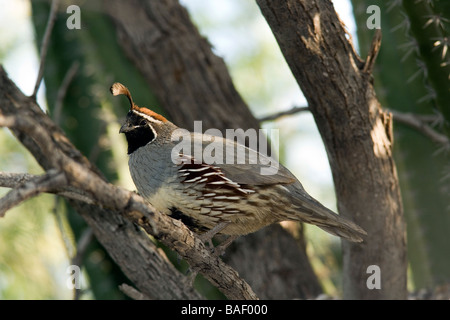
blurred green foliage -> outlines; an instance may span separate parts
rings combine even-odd
[[[0,227],[0,300],[9,299],[51,299],[56,297],[65,298],[71,298],[72,292],[59,284],[64,280],[67,261],[67,255],[52,213],[53,197],[48,194],[38,198],[34,198],[7,212],[1,220]],[[0,148],[1,152],[0,163],[1,170],[8,172],[27,172],[37,174],[42,173],[34,159],[16,140],[13,136],[3,129],[4,133],[0,134]],[[8,189],[0,189],[0,197],[7,193]]]

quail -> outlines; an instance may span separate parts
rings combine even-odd
[[[217,234],[228,235],[228,244],[238,236],[248,234],[274,223],[287,220],[310,223],[332,234],[353,242],[361,242],[366,233],[361,227],[328,209],[308,194],[295,176],[287,169],[277,162],[272,162],[271,167],[278,169],[270,174],[264,174],[263,169],[267,167],[267,156],[244,146],[233,140],[181,129],[161,115],[147,108],[136,106],[128,89],[120,83],[114,83],[110,90],[113,95],[124,95],[129,99],[130,109],[119,133],[124,133],[128,144],[129,166],[130,173],[139,194],[159,211],[181,221],[189,228],[207,241]],[[216,148],[215,153],[219,154],[219,150],[246,150],[243,160],[232,163],[228,161],[206,161],[187,148],[180,149],[180,131],[194,148],[199,145],[204,150],[211,147],[211,142],[224,148]],[[251,154],[262,161],[252,161]]]

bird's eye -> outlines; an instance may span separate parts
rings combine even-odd
[[[146,121],[144,120],[142,120],[139,122],[139,126],[145,126],[146,125]]]

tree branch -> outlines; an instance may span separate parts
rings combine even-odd
[[[445,135],[438,132],[428,125],[427,123],[433,123],[439,120],[439,117],[435,115],[422,115],[410,113],[405,113],[395,110],[388,110],[393,116],[395,121],[409,126],[417,130],[429,138],[433,141],[444,146],[449,146],[450,142],[449,138]],[[284,116],[293,115],[297,113],[306,111],[310,111],[310,107],[307,106],[303,107],[294,107],[289,110],[276,113],[271,115],[265,116],[259,119],[260,122],[271,121],[276,120]]]
[[[84,255],[88,247],[92,240],[93,240],[94,236],[92,229],[88,227],[83,230],[83,232],[78,241],[76,244],[76,251],[75,255],[71,258],[71,264],[74,265],[81,266],[82,264]],[[82,292],[82,291],[75,288],[74,289],[73,300],[79,300],[81,296]]]
[[[39,194],[45,192],[49,192],[55,190],[59,188],[67,183],[64,176],[61,172],[54,170],[49,170],[45,175],[30,179],[18,187],[14,189],[7,193],[4,197],[0,199],[0,217],[3,217],[6,211],[26,200]]]
[[[21,185],[27,182],[36,177],[37,176],[26,173],[16,173],[0,172],[0,187],[11,188],[16,188]],[[0,118],[0,127],[2,126],[1,121],[1,115]]]
[[[293,107],[292,109],[285,111],[283,111],[270,115],[259,118],[260,123],[261,122],[270,121],[276,120],[284,116],[291,115],[295,114],[300,112],[309,111],[309,107],[305,106],[306,107]]]
[[[426,124],[426,120],[432,118],[426,117],[423,120],[420,115],[409,113],[405,113],[395,110],[388,110],[393,116],[395,121],[409,126],[415,129],[429,138],[433,141],[448,148],[450,145],[450,141],[447,136],[436,131],[433,128]]]
[[[30,97],[34,100],[36,100],[36,96],[41,83],[43,78],[45,62],[49,45],[50,38],[54,24],[56,19],[56,15],[59,3],[59,0],[53,0],[52,3],[46,28],[41,47],[40,53],[41,53],[39,69],[33,92]]]
[[[382,34],[381,29],[376,29],[375,35],[374,36],[372,40],[371,47],[369,51],[363,68],[363,72],[368,74],[372,74],[373,68],[375,64],[376,58],[378,55],[379,51],[381,47],[381,42]]]
[[[0,172],[0,187],[11,188],[17,188],[21,185],[34,179],[38,179],[38,176],[33,175],[26,173],[14,173]],[[68,186],[53,189],[51,188],[42,192],[52,193],[63,197],[69,199],[82,201],[89,204],[94,204],[95,200],[91,197],[83,192],[84,191]]]
[[[55,100],[53,119],[55,123],[59,125],[60,123],[61,113],[63,105],[63,101],[65,97],[67,90],[69,86],[76,74],[79,68],[79,62],[75,61],[71,66],[67,72],[58,91],[56,101]]]

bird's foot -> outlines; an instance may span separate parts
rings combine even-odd
[[[211,229],[204,233],[198,236],[203,243],[206,243],[212,247],[212,240],[214,236],[222,231],[225,227],[229,225],[230,222],[220,222],[220,223],[216,225],[213,229]]]
[[[228,236],[225,240],[215,247],[213,249],[213,255],[217,257],[220,257],[224,255],[225,254],[225,250],[228,248],[231,243],[239,237],[238,235],[231,235],[233,236]]]

